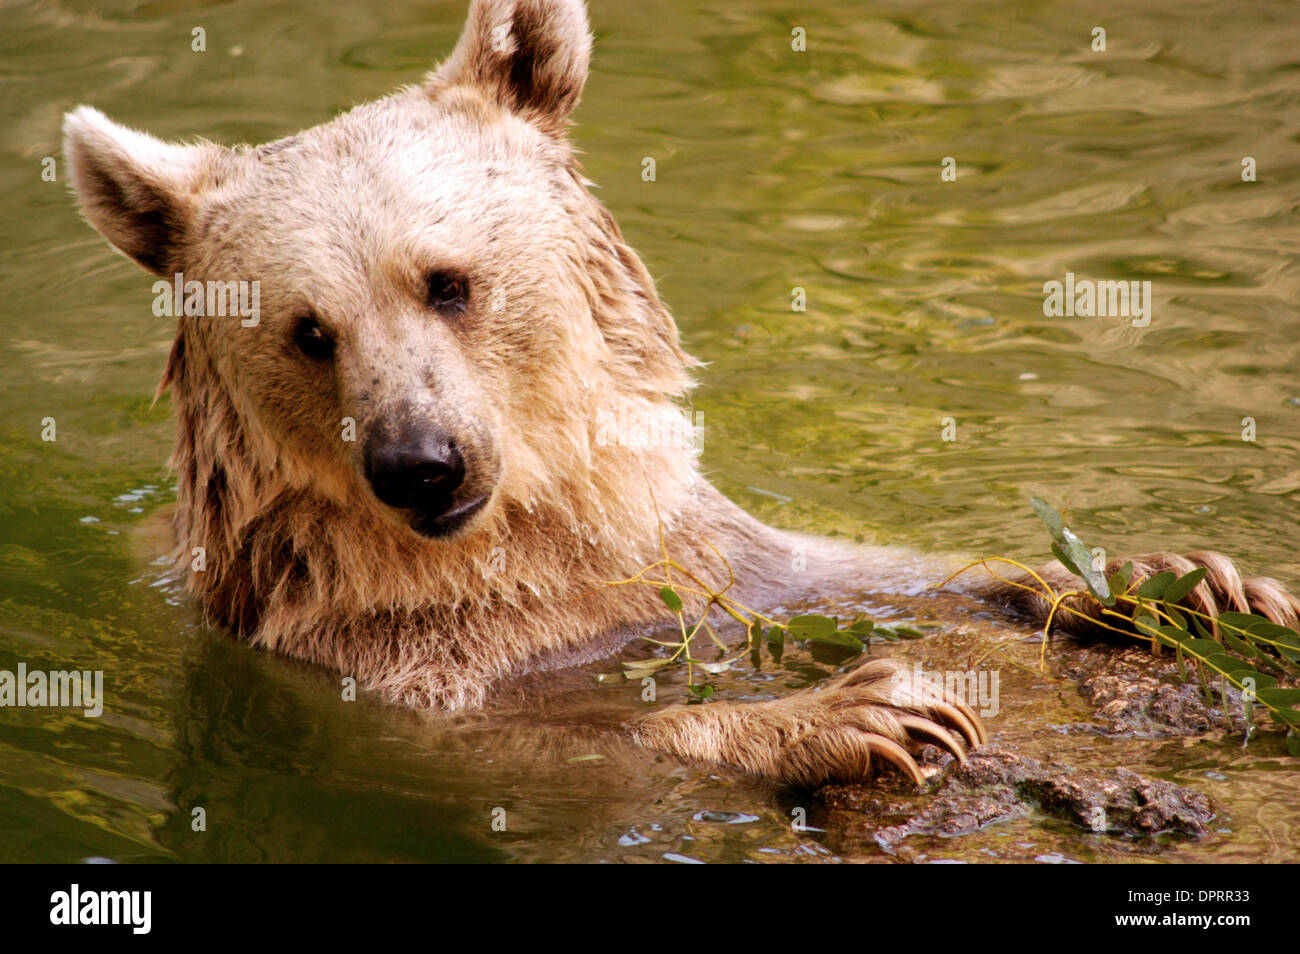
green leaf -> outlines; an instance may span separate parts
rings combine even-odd
[[[669,665],[674,661],[670,658],[658,658],[654,659],[627,661],[622,664],[627,668],[646,669],[657,669]]]
[[[713,695],[715,691],[713,685],[707,684],[702,684],[690,685],[688,688],[692,695],[701,700],[707,699]]]
[[[1199,658],[1204,658],[1222,653],[1222,646],[1217,641],[1202,639],[1189,639],[1181,642],[1181,646],[1189,653]]]
[[[1245,679],[1254,679],[1254,691],[1257,692],[1261,689],[1268,688],[1274,688],[1278,685],[1275,677],[1246,668],[1240,668],[1229,674],[1230,678],[1241,684],[1243,691],[1246,687]]]
[[[1257,698],[1265,704],[1276,708],[1300,705],[1300,688],[1259,688],[1256,693]]]
[[[665,586],[660,589],[659,594],[662,600],[671,611],[680,613],[683,608],[683,602],[680,597],[671,586]]]
[[[1209,687],[1205,665],[1198,665],[1196,668],[1203,697],[1208,706],[1214,706],[1214,701],[1213,695]]]
[[[1220,651],[1220,652],[1206,657],[1205,661],[1207,665],[1220,674],[1226,674],[1236,668],[1240,667],[1241,661]]]
[[[1083,576],[1074,561],[1062,544],[1058,542],[1054,542],[1051,546],[1051,550],[1061,564],[1073,574],[1076,576]]]
[[[1054,539],[1060,539],[1064,528],[1063,520],[1060,514],[1041,497],[1031,497],[1031,504],[1039,517],[1048,528]]]
[[[627,668],[621,676],[630,681],[639,681],[645,678],[653,677],[655,670],[646,668]]]
[[[900,638],[912,640],[925,638],[926,633],[911,627],[903,626],[894,626],[895,635]]]
[[[1176,579],[1176,575],[1170,571],[1162,571],[1147,579],[1137,588],[1136,595],[1141,598],[1152,599],[1159,599],[1170,584]]]
[[[856,636],[865,637],[870,635],[875,627],[874,622],[864,617],[857,617],[846,628],[846,630]]]
[[[1079,538],[1067,527],[1062,530],[1060,546],[1075,568],[1074,572],[1083,579],[1091,594],[1106,606],[1113,606],[1114,598],[1111,594],[1107,580],[1103,572],[1093,567],[1091,553]],[[1061,560],[1061,554],[1055,544],[1053,550]]]
[[[1169,603],[1178,603],[1188,595],[1204,579],[1208,572],[1207,568],[1199,567],[1180,578],[1169,584],[1162,594],[1162,598]]]
[[[769,646],[784,647],[785,633],[784,628],[773,625],[767,632],[765,636],[765,641]]]
[[[1162,609],[1173,621],[1175,625],[1184,631],[1189,631],[1189,625],[1186,617],[1175,607],[1169,604],[1167,600],[1162,600]]]
[[[1172,643],[1182,643],[1194,638],[1186,630],[1171,626],[1163,625],[1160,628],[1161,633],[1168,637]]]
[[[1134,569],[1133,564],[1130,560],[1108,578],[1107,583],[1112,596],[1119,597],[1126,591]]]
[[[1249,658],[1262,658],[1262,654],[1253,646],[1238,637],[1224,631],[1223,635],[1225,644],[1236,652]]]
[[[720,638],[712,626],[706,620],[700,625],[704,628],[714,644],[725,653],[731,650],[729,646]]]
[[[1184,631],[1168,625],[1158,627],[1160,635],[1159,640],[1163,645],[1174,647],[1190,638],[1188,634]]]
[[[1249,634],[1276,644],[1293,648],[1300,649],[1300,634],[1287,627],[1267,621],[1263,621],[1253,624],[1249,629]]]
[[[1216,618],[1220,624],[1242,630],[1248,631],[1253,624],[1269,621],[1265,618],[1257,615],[1229,611],[1221,613]]]
[[[861,640],[849,633],[838,631],[833,631],[829,633],[819,633],[809,637],[809,641],[821,645],[830,646],[851,651],[855,653],[860,653],[865,649],[865,645]]]
[[[833,633],[838,629],[838,621],[834,618],[816,614],[804,614],[792,618],[789,622],[787,628],[793,638],[803,640],[815,638]]]
[[[1142,613],[1135,616],[1134,621],[1135,628],[1143,635],[1153,638],[1159,638],[1160,634],[1158,621],[1154,617],[1145,613]],[[1215,644],[1216,651],[1219,647]]]
[[[1289,729],[1285,739],[1287,750],[1293,756],[1300,757],[1300,733],[1293,729]]]

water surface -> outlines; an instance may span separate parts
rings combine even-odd
[[[1218,546],[1255,571],[1300,584],[1293,529],[1300,520],[1299,219],[1300,9],[1291,3],[818,3],[661,3],[595,3],[596,59],[575,132],[589,175],[656,277],[693,353],[710,363],[694,402],[708,426],[703,463],[720,488],[768,521],[790,528],[934,550],[1047,557],[1044,534],[1024,503],[1035,492],[1066,508],[1085,539],[1114,551]],[[168,401],[150,404],[172,330],[150,313],[150,281],[77,219],[63,183],[41,181],[41,158],[57,154],[61,112],[82,101],[161,136],[256,142],[280,137],[417,78],[455,42],[465,11],[458,3],[160,3],[0,3],[0,336],[0,668],[98,668],[108,672],[108,709],[98,721],[58,711],[0,710],[0,858],[7,860],[813,860],[885,858],[825,818],[826,833],[790,831],[790,811],[809,799],[631,751],[585,760],[595,744],[581,733],[516,732],[485,724],[447,735],[418,716],[340,700],[334,676],[255,653],[200,625],[193,607],[161,578],[171,430]],[[921,847],[921,858],[1296,860],[1300,769],[1268,741],[1242,751],[1233,738],[1155,744],[1063,733],[1055,747],[1084,766],[1126,765],[1201,788],[1217,801],[1220,833],[1199,843],[1133,844],[1035,819]],[[1153,282],[1154,318],[1144,329],[1122,319],[1045,318],[1041,286],[1066,275]],[[1068,684],[1009,668],[996,733],[1022,743],[1090,714]],[[794,652],[781,667],[732,674],[719,683],[731,695],[787,691],[831,671]],[[939,666],[962,646],[960,635],[907,647]],[[636,686],[591,689],[594,700],[634,704]],[[190,52],[193,27],[207,30],[207,53]],[[1107,29],[1107,52],[1089,49],[1093,26]],[[1256,159],[1258,182],[1241,181],[1241,159]],[[490,830],[495,807],[508,808],[508,831]],[[790,50],[793,27],[807,30],[807,52]],[[940,181],[942,158],[956,159],[957,181]],[[208,831],[192,832],[193,807],[206,808]],[[57,419],[57,442],[41,441],[43,418]],[[806,289],[807,311],[791,311],[793,287]],[[657,181],[640,179],[645,156],[657,160]],[[942,419],[954,419],[958,440],[941,441]]]

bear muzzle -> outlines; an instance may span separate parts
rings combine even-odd
[[[451,535],[466,525],[487,503],[490,494],[473,495],[466,499],[458,499],[457,492],[465,482],[466,462],[454,439],[435,432],[426,432],[403,440],[374,442],[366,447],[364,458],[365,475],[377,499],[395,509],[406,511],[412,528],[424,536],[439,537]]]

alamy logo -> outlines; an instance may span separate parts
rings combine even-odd
[[[148,934],[151,929],[151,891],[81,891],[79,885],[74,882],[69,891],[56,891],[51,896],[50,922],[54,925],[131,925],[134,934]]]
[[[604,447],[615,446],[629,448],[656,448],[685,450],[694,457],[702,454],[703,426],[703,413],[674,408],[639,408],[630,410],[624,405],[615,410],[599,409],[596,416],[596,445]]]
[[[0,669],[0,707],[47,707],[82,708],[86,717],[95,718],[101,716],[103,709],[103,671],[28,671],[25,663],[20,663],[16,672]]]
[[[256,327],[260,321],[260,281],[186,281],[182,272],[176,272],[173,281],[159,280],[151,286],[155,297],[152,308],[154,315],[160,317],[198,316],[219,317],[241,317],[241,327]]]
[[[1067,272],[1063,283],[1052,279],[1043,285],[1044,296],[1043,313],[1049,317],[1131,317],[1133,327],[1145,327],[1151,323],[1151,281],[1110,281],[1076,280],[1073,272]]]
[[[892,682],[901,688],[907,688],[923,704],[936,705],[946,703],[951,697],[977,711],[982,716],[988,718],[996,716],[999,710],[1000,670],[985,670],[925,671],[918,661],[911,671],[901,670],[892,677]]]

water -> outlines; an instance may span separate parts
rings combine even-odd
[[[1084,539],[1113,551],[1218,546],[1247,567],[1300,585],[1292,529],[1300,520],[1300,412],[1297,139],[1300,135],[1300,13],[1292,3],[1180,4],[863,3],[698,5],[599,4],[595,67],[575,132],[591,179],[649,265],[694,354],[711,362],[695,401],[707,427],[703,463],[720,488],[765,519],[785,527],[937,550],[1047,557],[1043,534],[1024,502],[1034,492],[1068,508]],[[109,709],[96,721],[54,710],[0,710],[0,858],[7,860],[781,860],[882,859],[880,851],[800,796],[615,747],[577,731],[519,730],[475,721],[451,733],[419,716],[341,700],[334,676],[252,652],[209,630],[159,573],[172,483],[162,466],[172,442],[167,399],[151,404],[170,329],[150,314],[150,281],[77,220],[63,184],[41,181],[41,157],[57,155],[61,111],[83,101],[159,136],[264,142],[415,79],[456,40],[464,13],[461,3],[93,4],[65,2],[0,5],[0,251],[3,395],[0,416],[0,668],[94,668],[109,672]],[[1233,738],[1157,744],[1064,735],[1053,745],[1080,765],[1125,765],[1196,786],[1217,800],[1220,833],[1204,841],[1135,845],[1034,818],[965,838],[914,843],[921,857],[1217,860],[1296,859],[1300,770],[1269,742],[1242,751]],[[1078,276],[1153,282],[1153,321],[1043,317],[1042,282]],[[1045,727],[1089,717],[1068,683],[1019,675],[993,731],[1030,749]],[[828,670],[795,652],[784,667],[727,676],[724,692],[756,695],[806,684]],[[605,708],[634,705],[636,686],[588,687],[572,691]],[[907,649],[941,665],[955,645],[934,640]],[[802,806],[825,832],[791,832],[791,811]],[[808,52],[790,51],[792,27],[807,29]],[[1089,49],[1093,26],[1107,29],[1107,53]],[[644,156],[657,158],[657,182],[640,180]],[[1256,158],[1258,182],[1241,182],[1244,156]],[[189,50],[196,26],[207,29],[207,53]],[[942,157],[956,159],[957,181],[940,181]],[[793,287],[806,289],[807,312],[791,312]],[[40,440],[43,418],[56,419],[57,442]],[[507,831],[492,831],[493,809],[506,810]],[[1254,419],[1257,440],[1242,441],[1243,418]],[[949,416],[959,439],[939,440]]]

